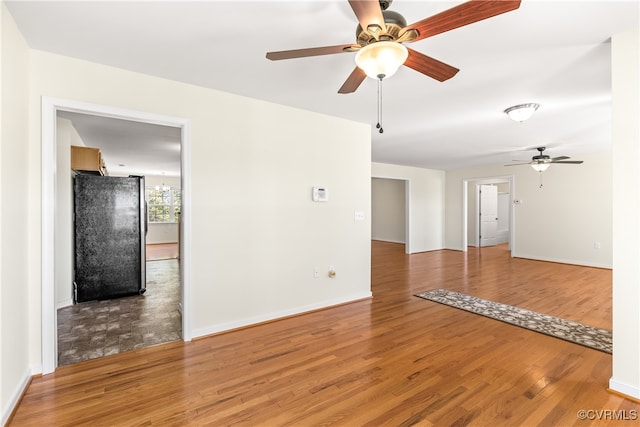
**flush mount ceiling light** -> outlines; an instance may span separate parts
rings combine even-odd
[[[523,122],[531,118],[532,116],[539,107],[539,104],[535,103],[529,103],[525,104],[522,104],[510,107],[503,111],[513,120],[519,122]]]
[[[391,77],[406,60],[408,57],[408,51],[406,47],[400,43],[389,41],[381,41],[366,45],[358,51],[355,57],[355,61],[357,66],[364,71],[367,76],[374,79],[382,79]]]

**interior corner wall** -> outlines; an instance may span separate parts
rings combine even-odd
[[[612,168],[610,151],[578,156],[584,163],[580,165],[553,165],[541,174],[526,166],[511,167],[495,166],[446,171],[446,203],[445,246],[450,249],[462,250],[462,229],[463,213],[462,192],[464,180],[480,180],[485,178],[513,176],[512,198],[522,200],[521,204],[514,206],[514,212],[511,248],[513,256],[518,257],[606,268],[611,268],[612,264]]]
[[[408,181],[409,191],[409,198],[408,202],[409,210],[407,217],[409,232],[405,252],[412,253],[442,249],[444,241],[444,205],[445,175],[444,171],[380,163],[371,163],[371,176],[375,178],[384,178],[399,179]]]
[[[33,196],[29,226],[37,230],[41,220],[40,186],[36,184],[41,179],[41,97],[45,96],[181,118],[191,121],[191,205],[182,208],[191,210],[191,330],[195,337],[371,296],[370,279],[370,126],[332,117],[35,50],[31,50],[30,132],[28,162],[33,183],[28,190]],[[331,199],[323,204],[311,201],[312,186],[327,186]],[[30,319],[30,336],[41,337],[39,312]],[[31,263],[39,262],[41,246],[39,239],[30,246]],[[30,283],[32,293],[40,298],[40,279]],[[328,278],[328,265],[334,265],[337,275],[335,279]],[[327,274],[315,279],[312,270],[316,266]],[[364,212],[365,221],[354,221],[354,212]],[[30,357],[40,361],[40,350],[35,348]]]
[[[406,223],[406,199],[405,180],[378,178],[372,178],[371,189],[371,202],[372,240],[376,240],[397,243],[405,243]]]
[[[609,383],[611,389],[640,400],[640,262],[640,161],[640,86],[639,82],[640,70],[640,31],[636,29],[622,34],[612,36],[612,93],[613,115],[613,299],[613,349],[612,376]]]
[[[29,91],[29,49],[4,3],[0,3],[0,90],[2,94],[0,108],[0,333],[0,401],[1,421],[3,426],[32,374],[29,350],[29,316],[35,304],[28,286],[29,267],[28,238],[30,231],[27,219],[28,205],[28,184],[31,180],[28,174],[28,100],[26,95]]]

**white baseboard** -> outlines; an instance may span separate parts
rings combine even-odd
[[[360,294],[350,295],[307,305],[279,311],[267,313],[251,317],[230,322],[222,323],[206,327],[193,330],[192,335],[193,338],[201,337],[257,324],[264,322],[301,314],[320,309],[327,308],[372,297],[372,292],[367,292]]]
[[[599,268],[608,269],[612,269],[612,264],[597,263],[580,260],[563,259],[548,257],[543,257],[525,254],[519,253],[512,253],[512,257],[530,259],[534,260],[551,262],[576,265],[582,266]]]
[[[67,307],[73,305],[73,300],[71,299],[69,299],[64,301],[58,302],[56,302],[56,310],[62,308]]]
[[[377,238],[372,237],[371,240],[376,241],[387,242],[391,243],[406,244],[406,242],[404,241],[391,239]]]
[[[21,397],[25,392],[31,380],[32,374],[27,370],[23,375],[21,380],[17,387],[13,391],[10,395],[10,399],[6,407],[2,411],[2,426],[5,426],[9,418],[15,409],[19,402]]]
[[[640,400],[640,387],[631,385],[615,380],[612,377],[609,381],[609,386],[610,390],[614,391],[621,394],[628,396],[637,400]]]

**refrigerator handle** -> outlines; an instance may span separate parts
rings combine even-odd
[[[145,236],[147,235],[148,231],[148,205],[146,199],[144,202],[144,214],[145,232]]]

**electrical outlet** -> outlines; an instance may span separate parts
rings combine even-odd
[[[329,265],[328,268],[328,276],[331,278],[335,278],[336,274],[336,273],[335,269],[333,265]]]
[[[601,249],[601,243],[599,242],[595,242],[594,245],[594,249]]]

